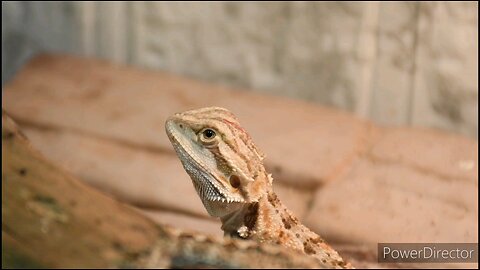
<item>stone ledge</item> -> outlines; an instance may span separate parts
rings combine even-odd
[[[147,210],[139,208],[138,210],[144,215],[148,217],[152,220],[159,224],[164,224],[180,229],[188,231],[197,232],[204,234],[211,235],[219,237],[223,237],[223,232],[221,229],[221,222],[217,219],[213,219],[198,218],[173,212],[169,212],[152,210]]]
[[[4,89],[2,106],[18,121],[48,126],[55,126],[74,130],[83,133],[91,133],[97,136],[127,142],[131,144],[167,151],[173,150],[164,132],[164,123],[166,118],[175,112],[206,106],[222,106],[228,108],[236,114],[260,148],[267,156],[266,162],[276,176],[277,180],[289,182],[294,185],[312,186],[322,183],[344,163],[352,157],[360,147],[368,124],[345,112],[285,98],[255,94],[247,91],[233,90],[160,72],[129,68],[98,60],[58,55],[42,55],[33,59]]]
[[[395,163],[402,163],[442,177],[453,178],[464,178],[473,181],[478,179],[478,143],[472,139],[465,137],[423,128],[393,128],[391,129],[385,129],[372,148],[370,154],[375,158],[389,161]]]
[[[45,154],[84,180],[125,200],[138,206],[158,206],[160,209],[205,218],[207,214],[173,152],[163,130],[164,120],[173,112],[209,105],[225,106],[236,113],[261,150],[267,154],[266,165],[273,174],[277,191],[286,205],[312,228],[331,242],[365,243],[372,245],[378,242],[405,241],[465,242],[478,241],[478,143],[470,139],[438,131],[415,128],[380,128],[342,112],[303,102],[236,91],[168,74],[113,65],[102,61],[63,56],[40,56],[35,59],[5,88],[3,105],[28,127],[26,133]],[[178,194],[182,194],[185,200],[178,200]],[[49,131],[38,127],[52,127]],[[177,217],[173,214],[165,219]]]
[[[380,242],[476,242],[478,238],[478,182],[471,180],[447,179],[439,178],[400,164],[380,162],[374,160],[362,159],[355,163],[349,171],[344,173],[340,178],[317,191],[314,205],[305,222],[315,230],[325,235],[330,241],[368,244],[375,245]]]
[[[110,194],[121,200],[142,208],[176,211],[187,215],[209,217],[194,189],[190,179],[182,167],[177,157],[171,154],[154,153],[127,146],[111,141],[74,133],[60,129],[52,129],[48,130],[35,128],[24,125],[23,130],[33,145],[43,153],[46,157],[85,182]],[[275,182],[275,189],[284,203],[301,219],[305,217],[307,210],[307,203],[311,197],[311,193],[280,184]]]
[[[74,134],[70,132],[54,131],[43,131],[22,126],[22,128],[32,144],[44,154],[47,158],[85,182],[110,194],[121,200],[140,207],[146,207],[152,209],[168,209],[193,215],[208,216],[189,179],[178,160],[174,155],[162,155],[136,150],[108,141]],[[180,194],[182,199],[178,199]]]
[[[323,268],[327,266],[311,256],[276,245],[261,243],[249,243],[236,239],[227,239],[179,230],[168,226],[156,224],[135,211],[129,206],[115,200],[88,186],[44,159],[30,144],[8,116],[2,111],[2,268],[99,268],[183,268],[187,266],[194,268]],[[240,248],[246,245],[253,248]]]

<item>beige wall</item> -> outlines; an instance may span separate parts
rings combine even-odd
[[[422,3],[380,3],[376,2],[360,3],[328,2],[226,3],[222,2],[204,3],[81,3],[34,3],[2,2],[2,84],[10,78],[27,58],[39,51],[60,51],[100,57],[144,67],[167,70],[206,80],[233,86],[250,88],[256,91],[299,98],[339,107],[388,125],[414,125],[436,127],[478,137],[478,2]]]

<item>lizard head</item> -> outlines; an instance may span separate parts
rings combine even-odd
[[[226,109],[215,107],[209,107],[175,114],[166,121],[166,132],[186,171],[189,175],[204,205],[211,216],[221,217],[236,211],[245,204],[255,202],[263,195],[267,186],[271,185],[271,177],[266,174],[262,161],[263,156],[253,143],[249,135],[240,125],[236,117]]]

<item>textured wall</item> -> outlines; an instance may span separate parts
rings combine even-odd
[[[34,3],[2,2],[2,84],[12,76],[17,68],[30,56],[39,51],[60,51],[100,57],[146,67],[171,71],[210,81],[241,87],[247,87],[258,91],[300,98],[340,107],[383,124],[394,125],[416,125],[438,127],[478,137],[478,2],[424,3],[381,3],[375,2],[361,3],[321,2],[231,3],[223,2],[201,3],[151,3],[69,3]]]

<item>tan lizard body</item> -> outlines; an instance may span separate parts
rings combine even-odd
[[[185,169],[190,176],[195,187],[205,207],[210,215],[222,219],[222,230],[229,236],[278,244],[303,252],[316,258],[329,267],[336,268],[347,268],[351,267],[319,236],[300,223],[298,219],[280,202],[272,187],[272,177],[266,171],[263,164],[263,156],[254,144],[247,132],[243,129],[234,115],[226,109],[215,107],[209,107],[176,114],[168,119],[166,123],[166,132],[176,151]]]

